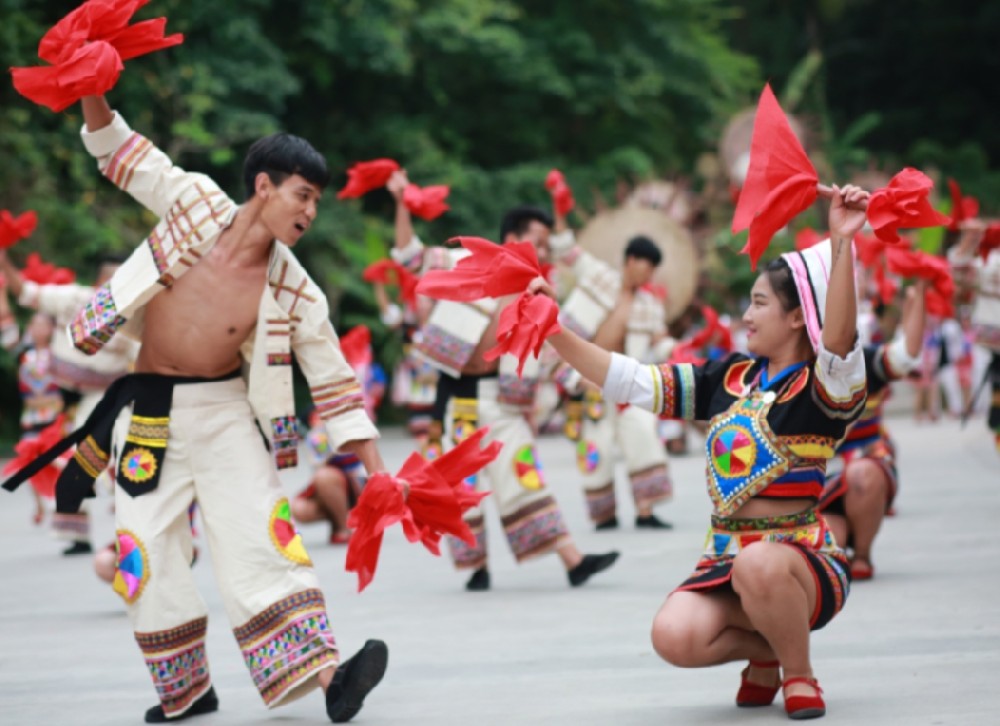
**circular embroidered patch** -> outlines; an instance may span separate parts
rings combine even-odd
[[[538,490],[542,488],[544,483],[534,447],[529,444],[519,449],[514,458],[514,471],[521,485],[525,488],[531,490]]]
[[[281,498],[275,505],[270,518],[269,529],[270,537],[278,552],[291,561],[302,565],[311,566],[312,562],[304,546],[301,536],[295,528],[291,518],[289,502],[287,498]]]
[[[133,533],[127,530],[117,530],[116,537],[117,567],[113,582],[113,590],[121,596],[127,603],[132,604],[139,598],[149,578],[150,572],[147,553],[139,538]]]
[[[135,483],[143,483],[148,481],[156,474],[157,464],[155,457],[148,449],[139,447],[130,450],[123,456],[120,465],[121,474],[128,480]]]
[[[750,432],[741,426],[731,425],[722,428],[716,432],[710,446],[712,465],[718,475],[725,478],[743,477],[748,475],[752,470],[756,460],[757,452],[757,446]]]
[[[600,461],[600,454],[598,449],[591,441],[580,441],[577,445],[576,450],[577,464],[580,471],[584,473],[593,473],[597,468]]]
[[[476,426],[470,421],[456,418],[453,422],[452,439],[455,444],[459,444],[476,432]]]

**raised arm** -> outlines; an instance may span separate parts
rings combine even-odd
[[[104,96],[88,96],[81,99],[81,106],[87,131],[92,133],[111,125],[114,120],[115,114]]]
[[[926,294],[928,283],[923,279],[917,279],[914,285],[907,289],[903,309],[901,324],[904,336],[907,356],[916,359],[921,353],[926,323]]]
[[[0,271],[0,347],[9,350],[13,349],[19,341],[19,330],[15,319],[12,313],[8,297],[6,279],[3,273]]]
[[[23,286],[23,279],[18,268],[13,263],[10,259],[5,250],[0,250],[0,274],[6,279],[6,286],[15,299],[21,297]]]
[[[391,193],[396,202],[395,219],[395,249],[404,250],[410,245],[414,237],[414,231],[410,212],[404,202],[404,194],[409,182],[406,170],[400,170],[393,173],[386,185],[387,190]]]
[[[823,323],[822,342],[826,350],[844,359],[854,346],[857,332],[857,308],[852,244],[855,234],[863,227],[866,217],[865,211],[869,194],[857,186],[849,185],[841,188],[834,185],[829,214],[829,225],[832,249],[832,266]]]

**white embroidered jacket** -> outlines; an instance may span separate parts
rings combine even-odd
[[[134,132],[117,113],[112,124],[95,132],[82,131],[84,143],[105,176],[161,218],[160,223],[69,325],[74,345],[90,355],[102,349],[118,331],[141,341],[145,304],[181,276],[209,251],[237,214],[238,206],[209,177],[180,169],[146,138]],[[267,433],[279,469],[296,465],[298,437],[293,392],[291,354],[296,356],[335,450],[348,441],[374,439],[379,434],[365,412],[361,387],[340,349],[339,340],[330,322],[327,300],[285,244],[275,241],[269,265],[269,284],[261,298],[256,328],[240,348],[250,404],[263,431]]]
[[[621,272],[584,250],[577,243],[572,229],[550,236],[550,249],[558,262],[571,268],[576,279],[575,285],[561,306],[559,323],[588,340],[592,339],[617,304],[622,284]],[[659,344],[666,339],[666,313],[663,304],[651,293],[639,289],[634,297],[624,342],[624,354],[647,363],[663,362],[670,351]],[[563,388],[571,393],[576,392],[581,381],[579,374],[567,365],[563,364],[556,367],[554,377]]]
[[[92,356],[77,349],[68,335],[55,335],[52,340],[53,364],[53,373],[60,387],[81,393],[99,392],[105,390],[114,380],[128,372],[136,357],[138,346],[135,342],[124,337],[117,337]],[[94,288],[75,284],[59,285],[42,285],[25,280],[18,301],[23,306],[51,315],[60,327],[69,326],[79,311],[84,308],[94,295]]]
[[[992,250],[985,261],[977,254],[965,257],[957,245],[949,251],[949,261],[956,270],[971,270],[975,276],[977,291],[971,321],[975,329],[977,342],[995,351],[1000,351],[1000,251]]]

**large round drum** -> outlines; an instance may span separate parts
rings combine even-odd
[[[624,251],[629,241],[636,236],[646,236],[656,244],[663,254],[663,260],[654,277],[654,283],[666,289],[665,307],[668,321],[672,320],[684,310],[693,298],[698,282],[699,262],[694,243],[688,231],[662,211],[633,207],[605,211],[594,217],[577,235],[578,242],[584,250],[620,270],[624,260]]]

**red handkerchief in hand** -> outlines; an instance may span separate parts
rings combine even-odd
[[[898,285],[893,279],[889,278],[886,272],[886,266],[884,262],[881,262],[875,268],[874,278],[878,289],[879,298],[885,306],[891,304],[898,292]]]
[[[854,237],[854,243],[858,261],[866,268],[872,268],[881,262],[886,248],[886,244],[876,237],[864,235],[859,233]]]
[[[984,261],[989,257],[990,253],[994,250],[1000,249],[1000,223],[991,223],[985,230],[983,238],[980,243],[979,252]]]
[[[410,305],[416,304],[416,290],[419,278],[399,263],[394,260],[386,258],[371,264],[364,270],[363,279],[370,283],[380,283],[386,285],[397,285],[400,289],[400,295],[403,301]]]
[[[951,318],[955,316],[955,311],[952,298],[944,296],[935,287],[928,287],[925,296],[925,302],[927,313],[941,318]]]
[[[804,228],[795,234],[795,247],[797,251],[802,251],[816,245],[825,239],[825,237],[811,228]]]
[[[403,202],[412,214],[425,220],[432,221],[451,208],[445,202],[450,192],[450,188],[445,185],[428,186],[422,188],[414,184],[409,184],[404,191]]]
[[[470,302],[487,297],[496,298],[525,291],[531,281],[542,274],[534,245],[529,242],[514,242],[498,245],[486,239],[473,237],[463,237],[458,240],[471,254],[461,259],[453,269],[445,271],[438,270],[425,273],[417,286],[417,293],[437,299]]]
[[[888,186],[872,193],[867,208],[867,216],[876,236],[885,243],[897,244],[903,241],[898,232],[899,228],[920,228],[947,225],[951,221],[948,217],[936,211],[930,204],[929,195],[933,185],[932,180],[919,170],[907,167],[893,177]]]
[[[546,178],[545,185],[546,189],[552,193],[556,211],[559,216],[566,216],[575,206],[575,200],[571,189],[567,183],[562,172],[557,169],[553,169],[548,174]]]
[[[968,219],[973,219],[979,216],[980,205],[979,201],[974,197],[962,195],[961,190],[957,182],[953,179],[949,179],[948,184],[952,202],[951,221],[948,226],[950,231],[958,231],[962,222]]]
[[[518,358],[517,375],[521,376],[525,362],[529,356],[537,357],[545,340],[551,335],[558,333],[561,329],[557,321],[559,312],[558,305],[548,297],[524,292],[514,301],[507,305],[501,313],[498,323],[496,336],[498,344],[484,353],[484,360],[493,360],[506,353],[513,355]]]
[[[463,517],[464,513],[477,505],[488,492],[476,492],[465,484],[466,479],[494,460],[503,446],[495,440],[483,449],[479,446],[488,429],[480,429],[453,449],[432,461],[427,461],[417,453],[411,454],[395,477],[380,472],[369,478],[355,507],[349,516],[347,525],[353,530],[346,558],[346,571],[358,573],[359,591],[364,590],[374,577],[384,532],[390,526],[401,522],[405,537],[411,542],[421,542],[432,554],[439,555],[441,537],[446,534],[458,537],[472,546],[476,541]]]
[[[136,11],[149,0],[88,0],[57,23],[41,40],[38,51],[39,57],[53,65],[41,67],[12,69],[13,81],[18,92],[33,101],[59,112],[86,95],[102,95],[114,86],[123,68],[123,61],[182,43],[183,34],[165,35],[166,17],[143,21],[130,26],[129,22]]]
[[[954,294],[955,287],[948,262],[943,258],[921,251],[892,248],[886,250],[887,263],[890,271],[903,277],[910,278],[921,278],[929,281],[938,294],[950,301]]]
[[[340,338],[340,347],[345,359],[352,368],[372,363],[371,336],[369,328],[364,325],[357,325]]]
[[[749,238],[741,253],[749,255],[753,270],[767,248],[774,234],[788,224],[793,218],[813,204],[817,197],[818,176],[768,84],[762,93],[756,112],[751,146],[749,170],[739,197],[732,224],[732,231],[736,233],[749,228]]]
[[[360,197],[369,192],[385,186],[392,174],[400,169],[400,165],[392,159],[385,158],[356,163],[348,171],[348,181],[344,188],[338,192],[337,199],[344,199]]]
[[[703,365],[707,360],[697,355],[695,347],[689,342],[680,342],[673,347],[668,363],[675,365],[687,363],[694,365]]]
[[[54,422],[42,430],[36,438],[20,441],[15,447],[15,457],[7,463],[0,474],[5,477],[10,476],[24,468],[63,439],[66,433],[66,418],[64,414],[60,414]],[[45,467],[31,479],[31,483],[35,490],[42,496],[52,498],[55,494],[56,481],[65,465],[65,458],[58,458]]]
[[[33,233],[37,225],[37,214],[30,210],[15,217],[7,210],[1,210],[0,215],[0,249],[8,249],[19,241],[28,237]]]
[[[73,283],[75,279],[75,273],[67,268],[58,268],[54,265],[43,261],[38,253],[33,253],[28,256],[25,266],[21,272],[22,278],[40,285],[61,285]]]
[[[46,107],[55,112],[61,112],[86,95],[103,95],[114,87],[124,67],[120,57],[111,45],[100,40],[79,48],[69,57],[56,65],[36,67],[11,69],[14,86],[19,93],[35,103]]]

